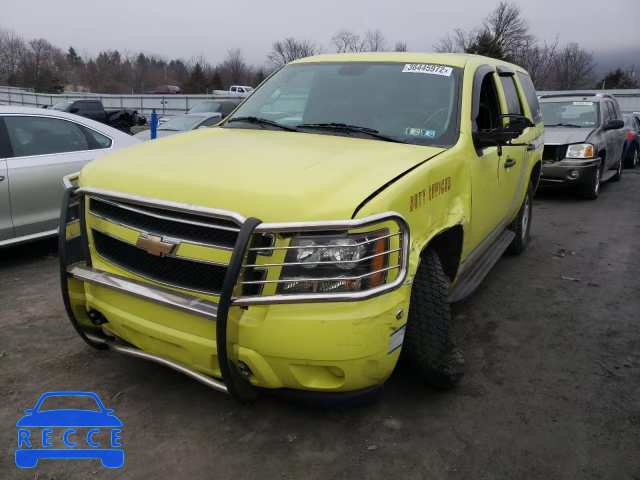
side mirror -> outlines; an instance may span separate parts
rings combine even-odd
[[[506,114],[497,117],[497,123],[501,123],[502,118],[510,118],[510,122],[492,130],[480,130],[475,133],[476,140],[480,146],[493,145],[498,146],[498,154],[502,156],[502,146],[510,144],[510,142],[522,135],[526,128],[535,126],[535,124],[523,115],[515,114]]]
[[[614,119],[612,120],[608,120],[604,125],[604,130],[606,130],[619,129],[624,127],[624,121],[619,119]]]
[[[77,113],[79,110],[79,108],[77,107],[73,107],[69,109],[69,113]]]

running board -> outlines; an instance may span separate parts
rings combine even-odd
[[[448,298],[449,303],[457,302],[465,298],[473,292],[479,285],[510,244],[515,237],[515,233],[507,228],[493,243],[467,270],[463,272],[460,279],[450,291]]]
[[[601,183],[608,181],[616,175],[617,171],[618,170],[608,170],[602,173]]]

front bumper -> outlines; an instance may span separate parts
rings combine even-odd
[[[390,335],[405,323],[398,311],[408,311],[410,286],[404,285],[407,262],[403,261],[403,267],[393,286],[380,294],[351,299],[339,297],[330,302],[311,306],[304,296],[292,304],[279,305],[280,301],[264,302],[264,297],[247,306],[247,297],[233,295],[248,248],[251,233],[260,222],[250,218],[243,224],[231,257],[219,302],[209,301],[181,292],[95,268],[92,264],[83,201],[78,201],[74,188],[67,188],[63,202],[60,229],[60,251],[62,296],[71,322],[81,337],[94,348],[108,348],[121,353],[158,362],[181,372],[219,391],[229,393],[241,400],[250,400],[256,396],[256,387],[321,393],[362,391],[369,395],[370,388],[381,385],[392,372],[400,351],[388,352]],[[68,222],[69,203],[78,202],[80,220]]]
[[[600,167],[601,159],[598,158],[580,160],[574,159],[565,159],[552,163],[542,163],[540,182],[547,185],[554,184],[570,184],[574,185],[588,183],[592,180],[596,170]]]

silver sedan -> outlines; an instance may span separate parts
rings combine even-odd
[[[56,235],[63,191],[62,177],[79,170],[88,162],[107,153],[141,142],[131,136],[103,124],[75,115],[58,111],[12,106],[0,106],[0,247],[11,245]]]

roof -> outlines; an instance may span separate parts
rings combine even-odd
[[[360,52],[356,53],[324,54],[296,60],[290,63],[296,64],[305,63],[328,62],[387,62],[410,63],[431,63],[463,68],[467,66],[478,66],[483,64],[508,66],[514,70],[526,73],[526,71],[517,65],[487,57],[476,55],[460,53],[435,53],[413,52]]]

